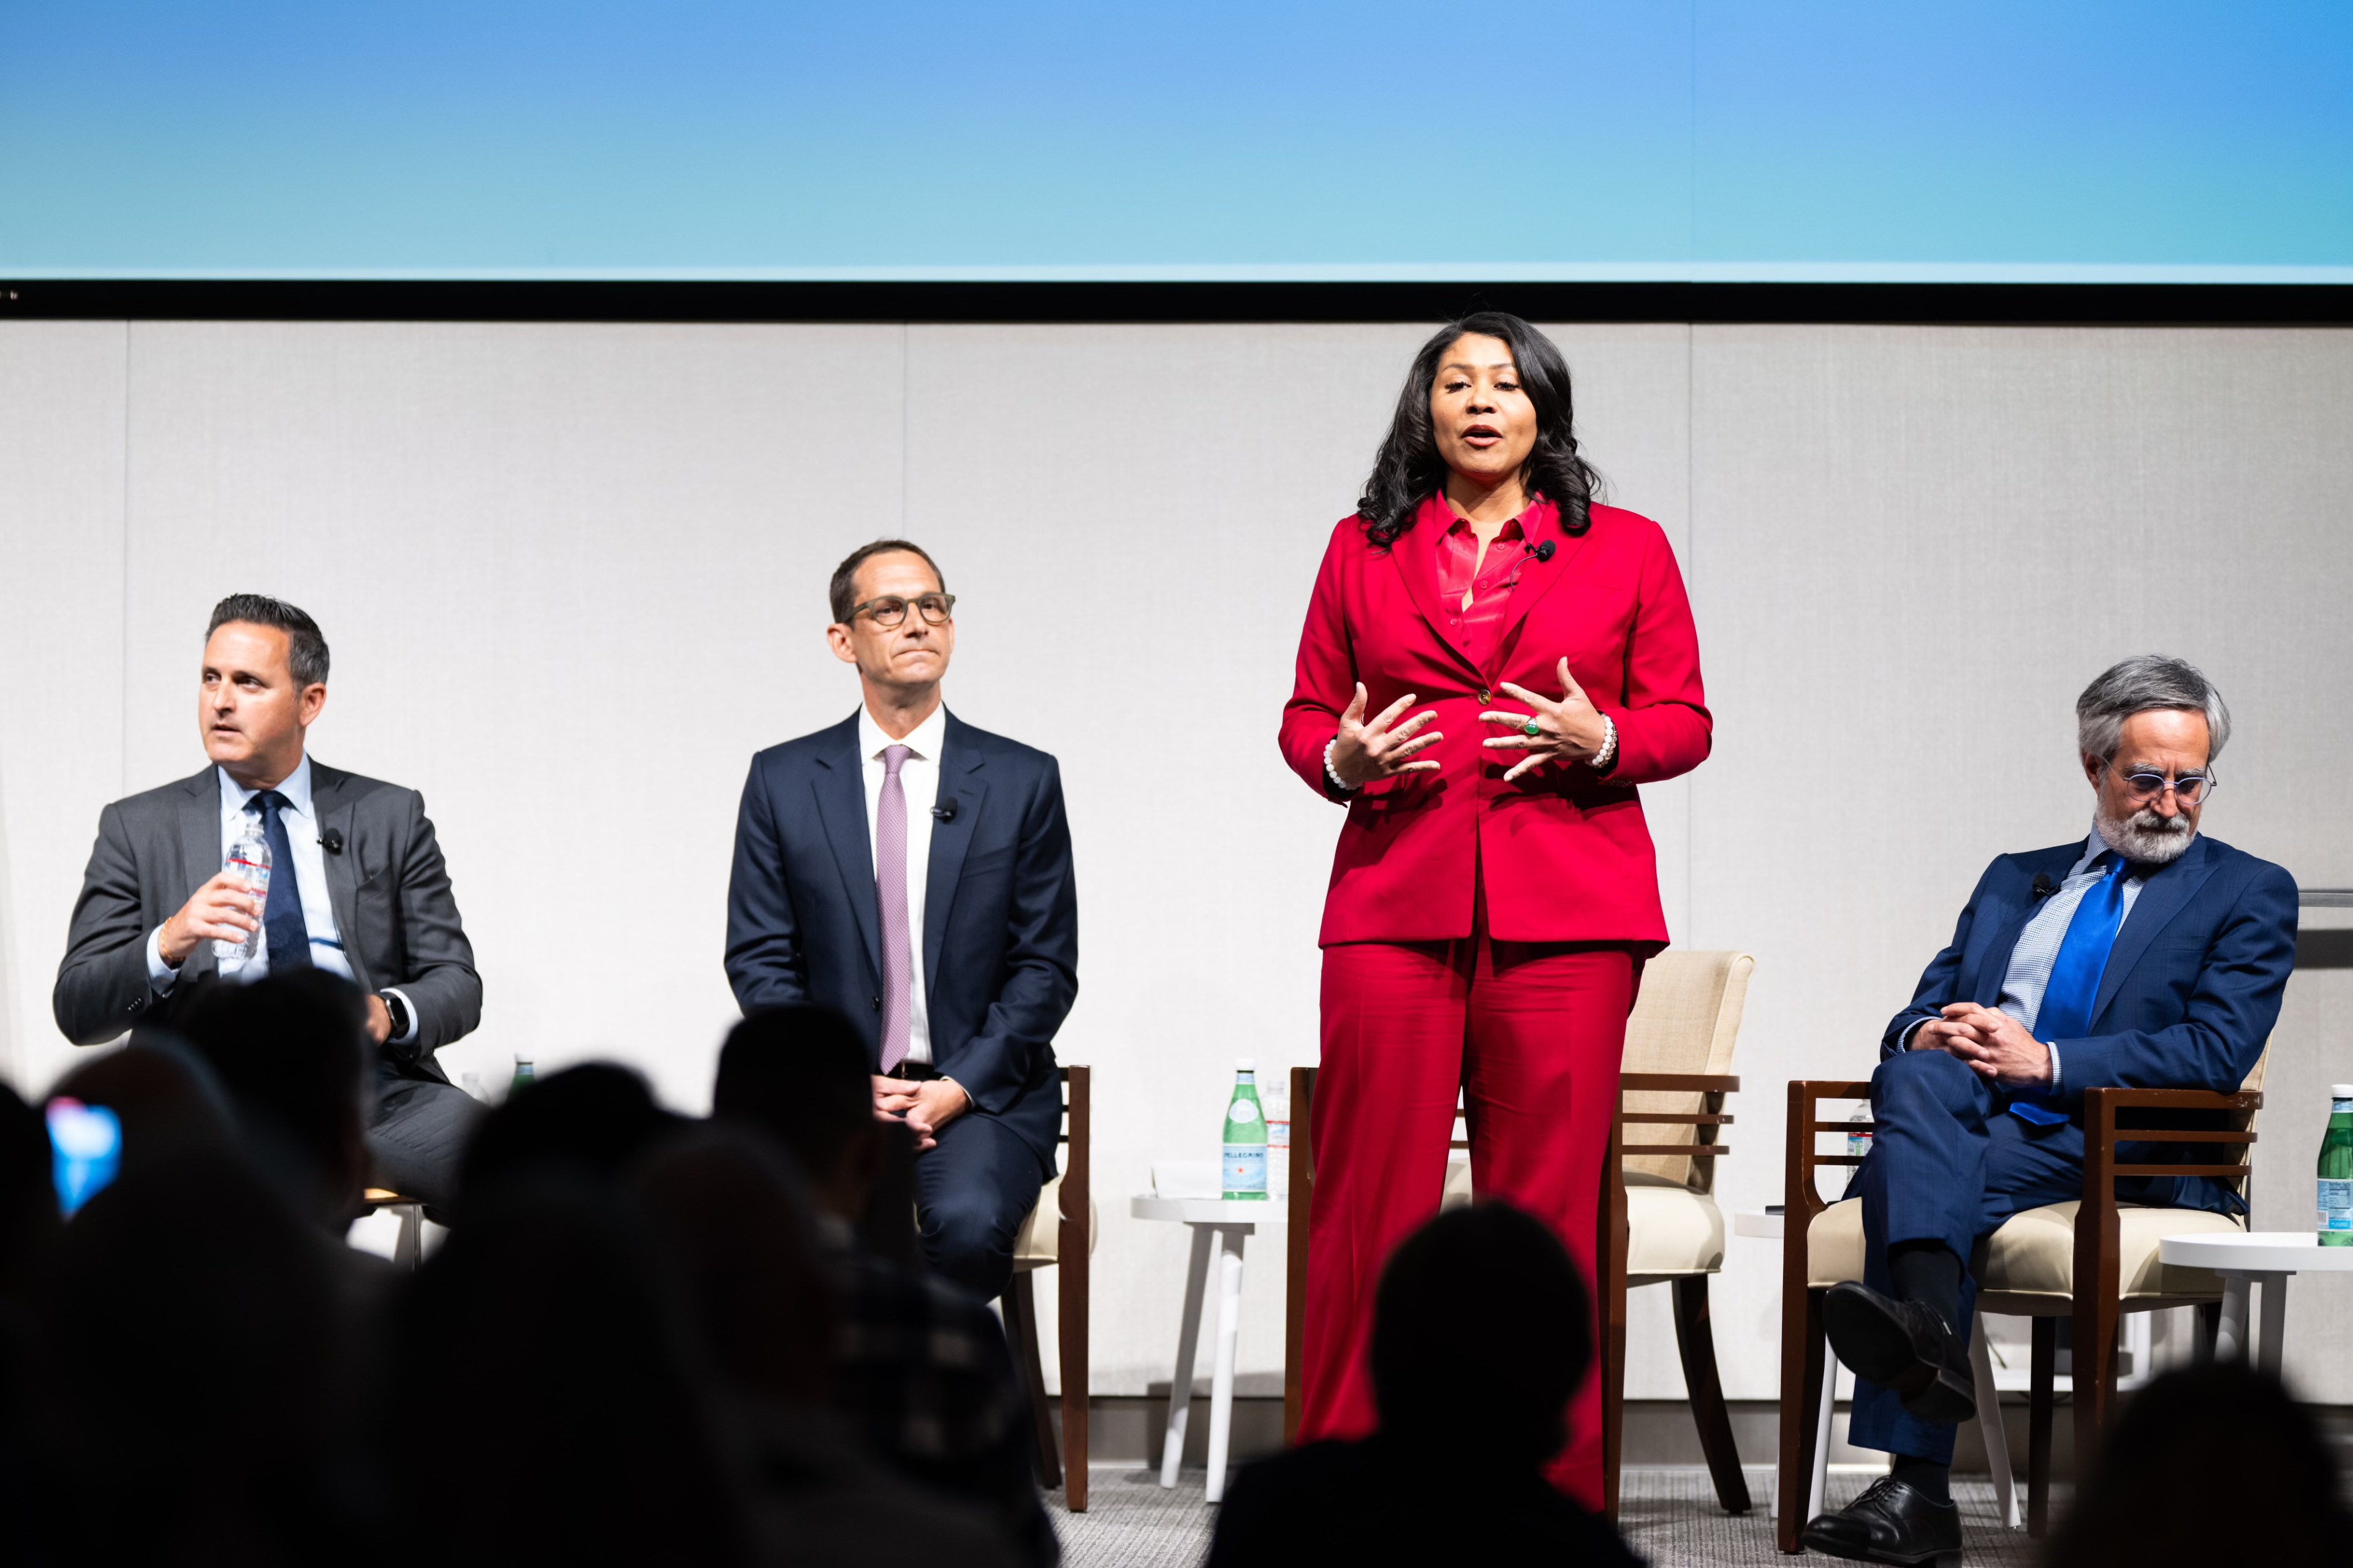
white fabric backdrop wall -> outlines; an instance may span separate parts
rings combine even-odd
[[[855,682],[823,646],[827,573],[857,542],[903,531],[937,553],[961,602],[952,707],[1061,757],[1082,879],[1082,988],[1060,1054],[1098,1069],[1094,1391],[1134,1394],[1167,1377],[1184,1238],[1124,1217],[1154,1160],[1209,1157],[1235,1055],[1274,1070],[1314,1059],[1317,918],[1338,816],[1282,768],[1271,743],[1309,584],[1328,526],[1349,508],[1421,325],[1158,327],[280,325],[90,322],[0,325],[0,640],[17,709],[0,738],[0,1046],[16,1083],[37,1092],[72,1062],[46,1004],[100,805],[201,765],[190,703],[205,611],[236,588],[282,594],[320,617],[336,662],[315,753],[424,790],[487,984],[484,1027],[442,1060],[496,1083],[517,1049],[552,1068],[599,1056],[639,1066],[673,1106],[698,1111],[733,1005],[719,965],[733,808],[751,752],[849,713]],[[2212,672],[2242,721],[2208,827],[2316,884],[2353,885],[2348,712],[2353,336],[2335,331],[1709,328],[1668,325],[1557,328],[1577,375],[1581,433],[1617,500],[1663,524],[1691,580],[1717,731],[1715,756],[1690,779],[1646,791],[1675,939],[1756,952],[1726,1206],[1778,1201],[1781,1084],[1791,1076],[1857,1076],[1989,857],[2082,835],[2089,811],[2071,758],[2071,699],[2094,672],[2126,651],[2178,651]],[[2277,1039],[2256,1196],[2263,1225],[2306,1225],[2325,1083],[2353,1077],[2353,974],[2300,976]],[[1732,1396],[1775,1394],[1778,1250],[1736,1240],[1718,1290],[1717,1341]],[[2353,1402],[2353,1293],[2306,1282],[2292,1305],[2290,1365],[2312,1397]],[[1280,1386],[1282,1254],[1261,1239],[1249,1280],[1243,1392]],[[1637,1296],[1629,1394],[1681,1394],[1664,1303]]]

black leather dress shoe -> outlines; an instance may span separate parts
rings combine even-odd
[[[1840,1360],[1857,1374],[1896,1393],[1907,1412],[1926,1423],[1954,1426],[1975,1416],[1974,1382],[1966,1342],[1934,1309],[1919,1303],[1893,1300],[1852,1281],[1833,1287],[1825,1297],[1821,1311],[1829,1341]]]
[[[1886,1476],[1876,1481],[1848,1509],[1818,1516],[1808,1523],[1800,1536],[1803,1545],[1841,1558],[1901,1565],[1926,1564],[1957,1558],[1963,1545],[1957,1507],[1950,1502],[1937,1503],[1905,1482]]]

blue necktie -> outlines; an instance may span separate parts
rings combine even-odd
[[[2122,921],[2122,893],[2128,868],[2125,859],[2109,852],[2103,879],[2087,889],[2076,907],[2056,955],[2032,1028],[2037,1037],[2045,1041],[2082,1037],[2089,1028],[2103,974]],[[2014,1115],[2039,1125],[2052,1125],[2069,1118],[2042,1105],[2019,1101],[2009,1107]]]
[[[248,806],[259,806],[271,858],[271,873],[263,921],[269,973],[278,975],[311,966],[310,942],[290,844],[280,813],[291,804],[274,789],[258,794]]]

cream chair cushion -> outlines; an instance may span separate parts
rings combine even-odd
[[[1061,1175],[1058,1174],[1043,1185],[1038,1203],[1025,1220],[1016,1240],[1013,1262],[1017,1272],[1054,1266],[1059,1260]],[[1091,1201],[1088,1220],[1088,1251],[1091,1257],[1100,1234],[1097,1208]]]
[[[1637,1002],[1628,1020],[1622,1059],[1625,1073],[1729,1074],[1755,960],[1745,952],[1669,950],[1644,963]],[[1671,1155],[1627,1155],[1623,1163],[1630,1178],[1638,1173],[1662,1177],[1704,1194],[1712,1190],[1714,1161]],[[1702,1094],[1629,1090],[1622,1099],[1627,1111],[1690,1115],[1704,1109]],[[1695,1129],[1671,1124],[1633,1123],[1627,1130],[1627,1142],[1678,1143],[1694,1142]]]
[[[2073,1299],[2074,1228],[2079,1199],[2023,1211],[2008,1220],[1990,1239],[1979,1281],[1979,1307],[1998,1314],[2044,1315],[2065,1307]],[[2167,1266],[2158,1258],[2158,1241],[2168,1236],[2238,1233],[2240,1227],[2228,1217],[2198,1210],[2125,1206],[2119,1212],[2119,1278],[2121,1300],[2145,1306],[2220,1299],[2221,1280],[2211,1271]],[[1808,1258],[1810,1287],[1821,1288],[1862,1278],[1864,1246],[1860,1199],[1834,1204],[1810,1223]]]
[[[1721,1211],[1711,1198],[1677,1182],[1629,1171],[1626,1174],[1629,1226],[1628,1275],[1630,1285],[1662,1278],[1715,1273],[1722,1268],[1725,1252],[1725,1224]]]
[[[1678,1182],[1630,1171],[1626,1174],[1629,1217],[1629,1283],[1675,1276],[1711,1273],[1720,1270],[1725,1252],[1725,1226],[1721,1212],[1709,1196],[1693,1192]],[[1459,1152],[1449,1163],[1440,1212],[1472,1202],[1469,1160]]]

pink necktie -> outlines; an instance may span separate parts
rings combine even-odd
[[[912,752],[906,745],[892,745],[883,752],[886,772],[878,804],[876,842],[877,881],[882,949],[882,1023],[881,1068],[887,1075],[909,1056],[911,1029],[912,971],[907,878],[907,816],[901,769]]]

